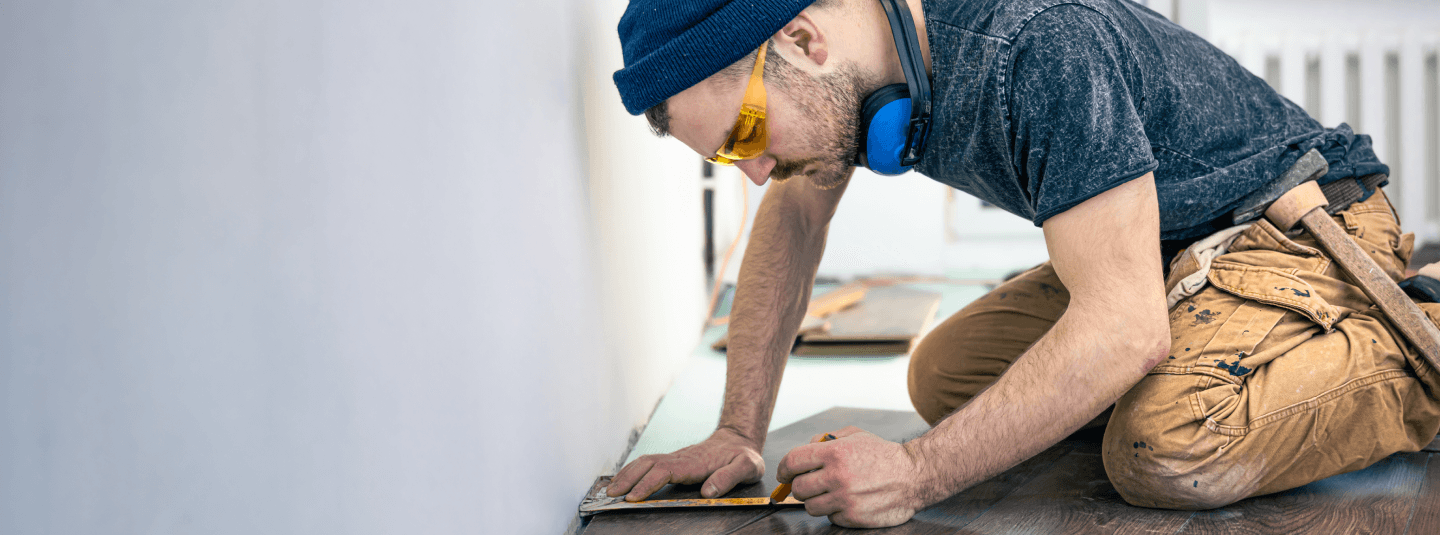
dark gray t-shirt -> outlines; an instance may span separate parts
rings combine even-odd
[[[1307,150],[1318,147],[1332,166],[1323,182],[1389,172],[1374,156],[1368,136],[1355,135],[1347,125],[1328,130],[1216,47],[1142,6],[1123,0],[925,0],[924,5],[933,73],[934,125],[919,172],[1041,225],[1045,220],[1111,188],[1153,171],[1158,192],[1162,240],[1189,241],[1224,227],[1221,219],[1246,195],[1279,176]]]

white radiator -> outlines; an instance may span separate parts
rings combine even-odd
[[[1326,31],[1299,31],[1305,24],[1291,25],[1292,31],[1245,29],[1227,31],[1211,26],[1210,40],[1328,127],[1348,122],[1356,132],[1372,136],[1378,157],[1391,168],[1391,184],[1384,189],[1396,205],[1406,228],[1416,233],[1418,243],[1440,241],[1440,131],[1440,104],[1437,100],[1437,46],[1440,42],[1440,27],[1405,25],[1403,20],[1394,20],[1382,30],[1358,28],[1350,31],[1329,26]]]

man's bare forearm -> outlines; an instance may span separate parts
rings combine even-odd
[[[1160,271],[1158,207],[1153,175],[1149,173],[1105,192],[1044,223],[1047,245],[1056,273],[1072,295],[1069,305],[1063,316],[990,387],[922,437],[905,445],[918,469],[920,482],[913,487],[918,510],[993,476],[1044,450],[1100,413],[1136,383],[1167,354],[1170,338],[1164,286]]]
[[[763,446],[786,360],[807,306],[816,270],[823,254],[827,225],[845,185],[826,191],[813,190],[808,183],[789,181],[772,185],[758,211],[741,268],[733,307],[730,315],[726,389],[720,428],[730,430]]]
[[[923,436],[905,445],[920,466],[922,481],[915,486],[920,507],[927,506],[1000,473],[1051,446],[1098,415],[1144,375],[1165,354],[1168,329],[1167,324],[1116,321],[1120,325],[1078,320],[1083,314],[1067,313],[1052,329],[1014,363],[997,382]]]

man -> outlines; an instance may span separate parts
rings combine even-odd
[[[1413,247],[1377,186],[1389,171],[1346,125],[1327,130],[1210,44],[1137,4],[1122,0],[908,0],[933,86],[933,131],[916,170],[1041,225],[1052,260],[1010,280],[938,326],[912,355],[909,386],[915,406],[934,428],[906,444],[892,443],[853,427],[836,431],[837,440],[797,447],[782,460],[777,475],[814,515],[827,515],[839,526],[874,527],[903,523],[917,511],[995,475],[1088,425],[1105,425],[1104,462],[1111,481],[1126,500],[1137,506],[1188,509],[1213,508],[1366,466],[1396,451],[1417,451],[1440,430],[1437,377],[1306,234],[1281,232],[1263,219],[1232,229],[1231,213],[1243,198],[1274,180],[1311,148],[1322,152],[1331,169],[1321,183],[1347,185],[1361,200],[1336,203],[1335,217],[1393,278],[1400,279]],[[732,312],[725,401],[719,428],[705,441],[670,454],[645,456],[620,470],[608,492],[638,501],[668,483],[702,483],[702,494],[713,498],[764,474],[760,455],[780,379],[824,246],[828,224],[854,167],[860,101],[879,87],[905,81],[886,17],[878,0],[689,1],[633,0],[619,26],[626,66],[614,76],[627,108],[705,157],[735,164],[758,185],[774,179],[756,217]],[[763,152],[739,156],[725,148],[741,102],[757,101],[747,76],[763,62],[767,138]]]

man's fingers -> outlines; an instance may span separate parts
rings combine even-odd
[[[836,489],[830,471],[820,470],[797,475],[792,479],[792,494],[799,500],[806,501],[814,497],[819,496]]]
[[[860,433],[864,433],[866,432],[862,429],[852,425],[830,433],[838,438],[842,438]]]
[[[612,479],[606,491],[607,495],[614,497],[626,494],[642,476],[648,473],[657,460],[655,455],[644,455],[622,468]]]
[[[706,498],[716,498],[732,490],[738,483],[756,481],[762,476],[764,472],[756,473],[755,465],[741,458],[737,458],[714,472],[705,482],[701,490],[702,496]]]
[[[861,528],[868,527],[850,518],[848,510],[847,512],[842,510],[828,515],[828,517],[832,524],[843,527],[852,528]]]
[[[821,468],[824,464],[819,452],[826,444],[817,443],[799,446],[793,449],[783,457],[777,469],[777,480],[783,483],[789,483],[797,475]]]
[[[643,500],[667,484],[671,482],[671,472],[663,466],[655,466],[640,479],[625,497],[626,501],[638,501]]]
[[[841,511],[839,504],[840,500],[833,494],[826,493],[804,500],[804,505],[806,512],[812,516],[828,516]]]
[[[1422,267],[1417,270],[1418,274],[1433,278],[1440,279],[1440,262],[1435,262]]]

